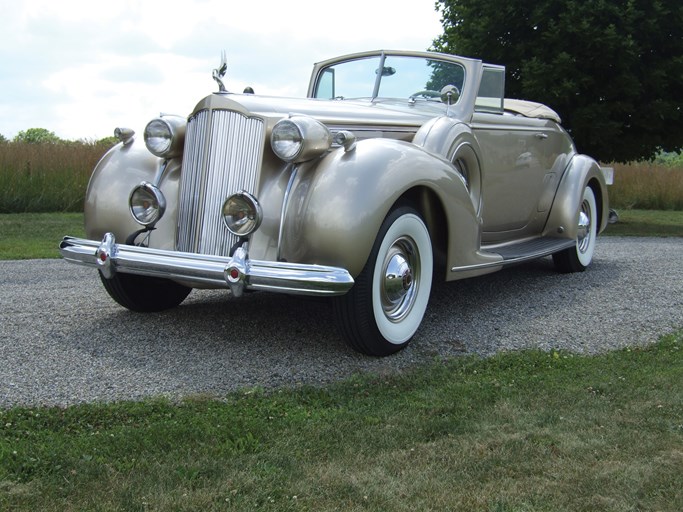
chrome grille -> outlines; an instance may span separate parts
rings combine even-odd
[[[244,190],[255,195],[264,141],[264,123],[261,119],[248,117],[236,112],[224,110],[202,110],[189,120],[187,128],[179,197],[178,216],[177,247],[179,251],[213,255],[228,255],[230,248],[238,241],[237,237],[228,231],[222,220],[221,208],[228,195]]]

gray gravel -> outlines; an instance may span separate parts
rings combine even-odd
[[[388,374],[435,358],[474,353],[485,355],[522,348],[564,349],[579,353],[595,353],[632,345],[644,345],[683,325],[683,239],[599,238],[593,265],[585,273],[569,275],[556,274],[548,258],[482,277],[438,286],[434,291],[424,323],[409,348],[392,357],[380,359],[359,355],[349,350],[334,329],[332,313],[327,302],[257,292],[235,300],[225,291],[194,291],[181,307],[164,313],[134,314],[116,305],[103,290],[95,271],[56,260],[0,261],[0,406],[25,405],[65,405],[96,401],[107,402],[161,395],[173,398],[199,394],[215,396],[242,388],[322,384],[360,373]]]

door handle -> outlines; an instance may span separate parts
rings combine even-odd
[[[537,133],[534,135],[537,139],[542,140],[544,140],[548,138],[548,135],[544,133]]]

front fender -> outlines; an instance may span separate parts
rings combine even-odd
[[[591,186],[595,194],[598,207],[599,232],[603,231],[607,225],[609,208],[607,186],[604,175],[596,161],[585,155],[575,155],[569,163],[561,179],[544,231],[544,236],[552,236],[573,239],[577,237],[578,221],[577,217],[585,186]]]
[[[476,215],[468,194],[466,185],[461,175],[457,173],[449,162],[407,142],[385,139],[369,139],[357,142],[355,150],[347,152],[341,149],[331,152],[315,164],[300,167],[287,209],[283,230],[281,256],[288,261],[313,263],[338,266],[347,269],[355,278],[364,267],[382,222],[394,204],[403,196],[416,189],[428,189],[440,203],[445,213],[446,228],[450,240],[454,225],[446,219],[458,219],[457,225],[469,233],[463,233],[464,246],[477,245],[478,227]]]
[[[432,119],[424,124],[418,131],[413,139],[413,143],[429,152],[442,157],[451,162],[460,161],[460,170],[464,171],[470,197],[478,213],[481,207],[481,188],[482,184],[481,163],[479,157],[481,150],[477,141],[473,134],[470,126],[457,119],[446,116],[440,116]]]
[[[86,237],[99,241],[108,232],[113,233],[117,239],[123,241],[132,233],[142,228],[132,217],[129,210],[129,196],[134,187],[144,181],[152,182],[163,160],[150,153],[142,142],[134,141],[128,145],[118,144],[109,150],[97,164],[91,176],[85,196],[84,212]],[[167,199],[167,209],[152,235],[150,245],[162,249],[172,249],[174,245],[178,188],[178,182],[180,174],[180,160],[170,160],[159,188]]]

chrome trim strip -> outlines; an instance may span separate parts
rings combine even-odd
[[[295,294],[325,296],[343,295],[353,286],[354,280],[346,269],[336,267],[306,264],[249,260],[246,251],[240,251],[236,258],[170,251],[115,243],[113,235],[107,232],[102,242],[65,236],[60,245],[60,252],[66,261],[102,269],[101,257],[102,248],[106,246],[107,273],[113,277],[117,272],[172,279],[191,285],[218,288],[232,288],[237,283],[237,291],[248,289]],[[231,269],[236,269],[241,273],[233,280],[229,279]]]
[[[288,167],[293,166],[284,195],[280,218],[280,222],[278,235],[277,252],[276,256],[278,261],[281,261],[281,253],[283,230],[289,202],[289,197],[295,180],[298,173],[298,166],[292,164],[288,164]]]
[[[576,240],[566,240],[545,250],[520,256],[487,263],[463,266],[457,266],[450,269],[451,272],[461,272],[506,266],[509,265],[521,263],[550,255],[554,253],[571,247],[576,245]],[[489,253],[496,254],[494,250],[490,250]]]
[[[419,128],[419,125],[411,125],[407,126],[403,125],[375,124],[356,125],[346,124],[325,124],[328,128],[333,136],[340,131],[350,131],[356,134],[361,133],[369,133],[376,137],[379,134],[384,132],[395,133],[406,133],[404,134],[416,133]]]

